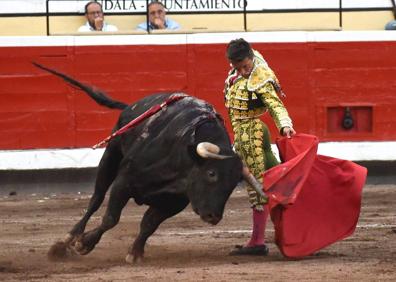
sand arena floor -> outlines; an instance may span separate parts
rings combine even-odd
[[[63,239],[66,233],[81,216],[87,205],[90,196],[90,192],[50,193],[18,193],[14,195],[3,195],[0,199],[0,281],[7,281],[396,281],[396,185],[365,185],[361,215],[356,232],[350,237],[303,259],[291,260],[284,258],[274,244],[274,232],[272,224],[269,224],[267,234],[270,252],[268,257],[232,257],[227,255],[234,245],[247,242],[250,232],[250,211],[245,190],[235,190],[227,204],[223,220],[216,226],[211,226],[201,221],[189,207],[181,213],[162,224],[155,234],[148,240],[144,261],[136,265],[126,264],[124,259],[128,248],[137,233],[140,220],[146,207],[137,205],[131,200],[124,210],[119,224],[104,235],[94,251],[85,256],[69,257],[63,261],[53,262],[48,260],[46,255],[49,248],[56,240]],[[88,229],[98,224],[104,211],[103,206],[91,219]]]

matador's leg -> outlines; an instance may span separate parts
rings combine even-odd
[[[244,174],[245,179],[252,178],[258,180],[258,187],[254,188],[253,186],[249,185],[247,189],[249,196],[249,200],[252,206],[253,227],[251,237],[246,246],[238,248],[231,252],[231,255],[264,255],[268,254],[268,249],[265,243],[265,230],[269,212],[266,204],[267,202],[267,197],[257,191],[258,190],[262,191],[262,184],[263,180],[262,175],[266,167],[266,151],[270,150],[270,153],[272,153],[270,145],[268,129],[260,120],[249,120],[249,121],[241,123],[236,139],[236,148],[242,157],[247,167],[244,167]]]

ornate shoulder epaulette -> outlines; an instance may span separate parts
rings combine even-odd
[[[277,83],[276,82],[276,78],[272,70],[263,66],[259,65],[256,65],[251,73],[247,83],[247,89],[254,92],[255,91],[269,82],[273,84]]]

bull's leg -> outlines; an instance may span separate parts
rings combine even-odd
[[[79,236],[77,238],[74,248],[77,252],[83,255],[88,253],[93,250],[95,246],[99,241],[103,234],[108,230],[114,227],[119,221],[122,210],[127,203],[130,197],[129,193],[126,187],[124,180],[118,181],[116,180],[112,188],[107,209],[102,219],[101,225],[94,229],[90,231],[86,232]]]
[[[129,263],[135,263],[143,258],[144,252],[144,248],[147,240],[156,230],[161,223],[167,219],[175,215],[184,209],[188,205],[189,201],[186,199],[181,199],[172,202],[168,202],[169,206],[166,208],[158,208],[151,206],[149,208],[145,213],[142,219],[140,226],[140,231],[137,237],[134,242],[130,247],[127,255],[125,260]]]
[[[91,198],[86,212],[82,218],[72,229],[69,233],[66,239],[66,243],[69,243],[75,240],[76,237],[84,232],[86,225],[90,218],[98,209],[102,203],[109,188],[111,184],[115,178],[117,174],[122,155],[118,148],[119,147],[114,142],[109,144],[104,153],[99,165],[98,170],[95,186],[94,192]]]

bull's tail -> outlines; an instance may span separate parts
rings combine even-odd
[[[67,75],[39,64],[34,62],[32,62],[35,66],[48,72],[55,75],[60,77],[70,84],[80,89],[86,93],[94,100],[100,105],[105,106],[109,108],[116,109],[121,109],[121,110],[125,109],[128,105],[122,102],[114,100],[106,95],[105,93],[86,84],[84,84]]]

